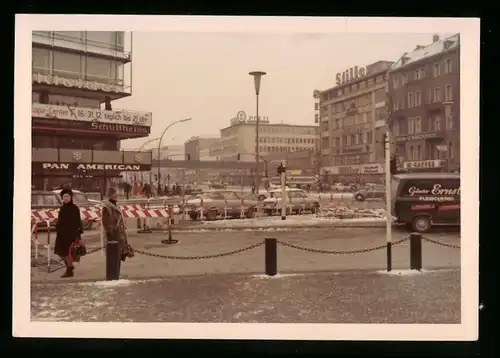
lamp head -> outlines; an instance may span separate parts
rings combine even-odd
[[[264,75],[266,75],[266,72],[260,71],[253,71],[248,74],[254,77],[255,90],[257,96],[260,92],[261,77]]]

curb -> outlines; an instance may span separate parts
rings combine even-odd
[[[248,277],[262,277],[266,276],[264,272],[235,272],[227,273],[200,274],[188,274],[168,275],[160,276],[156,275],[146,276],[124,276],[119,279],[126,280],[132,281],[132,284],[150,280],[157,281],[182,278],[183,279],[197,278],[219,276]],[[296,271],[279,271],[277,276],[307,276],[330,275],[373,275],[388,274],[384,272],[385,267],[379,268],[370,268],[330,270]],[[31,279],[30,285],[38,285],[49,284],[53,285],[66,284],[83,284],[90,283],[105,282],[105,276],[101,279],[80,277],[73,277],[64,279],[59,278],[41,279]],[[461,267],[445,266],[426,267],[422,273],[427,273],[424,271],[435,272],[452,272],[461,271]],[[409,268],[393,268],[393,271],[405,270],[409,270]],[[272,275],[265,278],[273,279]]]

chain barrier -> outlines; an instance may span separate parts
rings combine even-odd
[[[334,251],[318,249],[308,248],[295,245],[285,242],[278,240],[277,242],[282,245],[291,248],[303,251],[316,253],[329,254],[335,254],[342,255],[351,254],[364,253],[378,250],[383,249],[387,247],[387,242],[383,245],[378,246],[370,248],[363,249],[349,250]],[[392,242],[392,246],[399,244],[405,241],[409,240],[409,238],[403,238],[403,239]]]
[[[460,249],[461,247],[460,245],[456,245],[444,243],[422,236],[422,240],[424,240],[431,243],[441,246],[446,247],[457,249]]]
[[[209,259],[223,257],[248,251],[261,246],[264,245],[264,241],[260,242],[243,248],[228,252],[216,254],[196,256],[177,256],[157,254],[145,251],[134,249],[134,253],[138,253],[147,256],[160,258],[164,259],[179,260],[194,260]]]

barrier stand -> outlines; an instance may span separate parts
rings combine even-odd
[[[37,226],[36,221],[32,228],[32,237],[34,234],[34,239],[31,240],[35,243],[35,259],[38,259],[38,244],[39,246],[38,237],[38,233]]]
[[[171,231],[173,216],[173,207],[172,205],[168,205],[168,238],[165,240],[161,240],[161,243],[166,244],[174,244],[179,242],[179,240],[174,240],[172,237],[172,229]]]
[[[105,236],[105,232],[104,227],[101,223],[100,228],[100,241],[101,245],[100,247],[102,248],[106,247],[104,246]],[[105,253],[104,254],[104,250],[100,250],[101,252],[101,256],[103,257]]]
[[[227,200],[225,197],[224,210],[224,220],[228,219],[227,218]]]
[[[150,218],[148,215],[145,219],[145,222],[144,233],[152,233],[151,226]],[[148,198],[147,201],[146,205],[146,209],[149,209],[150,207],[150,202],[151,198]]]
[[[49,274],[51,271],[51,237],[50,222],[49,220],[45,220],[47,227],[47,246],[46,244],[47,252],[47,270]]]
[[[204,207],[203,198],[200,198],[200,221],[203,221],[204,215]]]
[[[277,273],[277,238],[265,238],[265,274],[268,276],[275,276]]]
[[[301,207],[300,211],[301,209],[300,213],[303,214],[305,213],[305,204],[303,203],[302,202]]]
[[[241,198],[240,216],[240,219],[243,219],[245,217],[244,212],[244,200],[245,199]]]
[[[422,268],[422,235],[418,233],[411,233],[410,236],[410,269],[412,270],[416,270],[420,271]]]

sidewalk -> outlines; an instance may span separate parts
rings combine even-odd
[[[184,277],[172,277],[154,280],[138,281],[125,280],[102,282],[41,284],[32,284],[31,295],[31,318],[35,321],[130,322],[292,323],[460,323],[461,299],[460,270],[442,270],[438,271],[411,272],[406,271],[390,274],[379,272],[356,272],[296,274],[271,277],[259,275],[211,275]]]

